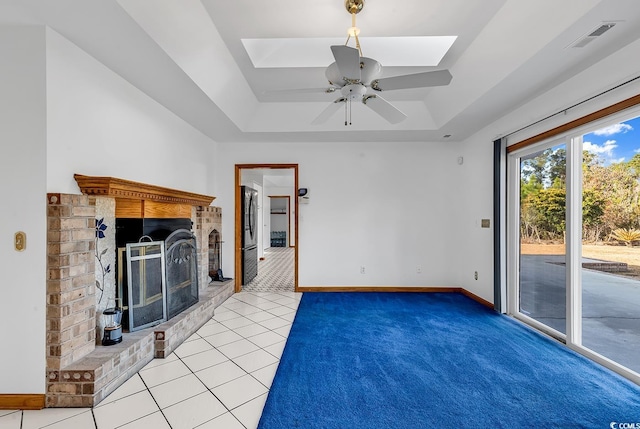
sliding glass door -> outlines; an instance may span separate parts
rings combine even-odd
[[[582,345],[587,348],[630,369],[640,373],[640,181],[640,117],[598,129],[582,136],[583,163],[582,188],[583,203],[582,276]]]
[[[520,206],[519,251],[519,284],[518,309],[521,314],[537,321],[554,330],[564,334],[566,329],[566,255],[565,248],[566,224],[565,220],[566,194],[566,144],[551,144],[543,149],[519,157],[519,200]]]
[[[636,110],[635,115],[613,117],[572,130],[559,139],[525,147],[509,153],[507,186],[508,223],[507,227],[508,245],[508,312],[517,318],[565,342],[569,347],[640,383],[640,111]]]

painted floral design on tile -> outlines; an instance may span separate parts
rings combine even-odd
[[[103,258],[109,250],[109,247],[101,247],[101,239],[105,239],[105,232],[108,227],[104,222],[104,218],[96,219],[95,255],[98,265],[96,271],[99,277],[101,275],[101,280],[96,277],[96,286],[99,291],[100,289],[100,297],[97,303],[101,303],[104,293],[104,287],[107,274],[111,272],[111,264],[103,262]]]

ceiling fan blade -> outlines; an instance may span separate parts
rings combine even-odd
[[[372,88],[379,91],[427,87],[448,85],[453,77],[448,70],[440,70],[438,71],[434,71],[390,77],[374,80],[371,84]]]
[[[407,118],[405,114],[390,103],[378,95],[368,95],[363,98],[363,104],[370,108],[389,122],[393,124],[397,124]]]
[[[263,92],[263,94],[283,95],[294,94],[313,94],[328,93],[332,93],[336,91],[336,87],[326,87],[322,88],[308,88],[290,89],[286,89],[268,90]]]
[[[321,112],[319,116],[314,119],[311,123],[313,125],[319,125],[325,123],[336,111],[340,109],[342,103],[346,101],[345,97],[341,97],[336,100],[329,105]]]
[[[360,56],[358,49],[353,48],[343,45],[335,45],[330,47],[336,62],[336,64],[343,78],[347,78],[349,80],[358,81],[361,79]]]

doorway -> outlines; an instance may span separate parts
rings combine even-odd
[[[272,280],[281,281],[287,279],[290,291],[298,291],[298,201],[297,197],[298,181],[298,164],[235,164],[235,244],[234,252],[235,266],[235,291],[240,293],[246,285],[247,289],[254,287],[258,284],[261,291],[268,291]],[[258,192],[257,222],[258,228],[258,250],[257,254],[258,274],[251,282],[246,282],[243,273],[243,263],[253,263],[253,261],[243,261],[243,237],[245,216],[242,209],[242,186],[254,189]],[[271,196],[284,197],[288,198],[287,215],[288,221],[285,232],[287,246],[271,247]],[[273,283],[274,290],[281,290],[282,285]],[[280,229],[276,232],[282,233]]]

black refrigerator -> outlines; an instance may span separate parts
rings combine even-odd
[[[258,252],[257,248],[258,242],[258,224],[257,220],[258,212],[258,193],[256,190],[246,186],[242,186],[241,191],[243,222],[242,247],[242,257],[243,285],[248,283],[257,276],[258,270]]]

